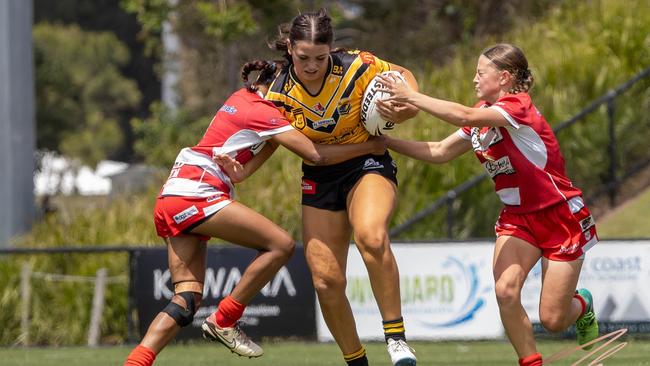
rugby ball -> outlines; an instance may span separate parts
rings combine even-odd
[[[364,91],[360,114],[361,121],[365,128],[371,135],[378,136],[393,130],[395,126],[394,122],[384,120],[376,108],[376,101],[381,100],[390,96],[390,94],[379,90],[384,86],[377,74],[371,81]],[[392,76],[395,80],[399,79],[405,82],[404,77],[398,71],[387,71],[380,74]]]

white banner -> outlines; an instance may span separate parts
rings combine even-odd
[[[399,267],[402,304],[402,310],[408,339],[496,338],[503,335],[494,294],[491,267],[492,246],[473,243],[469,244],[455,243],[451,244],[403,244],[393,245],[393,250]],[[366,268],[356,247],[351,246],[348,258],[348,279],[347,294],[354,314],[359,335],[363,339],[383,339],[382,320],[370,286]],[[319,340],[328,341],[333,339],[324,322],[319,308],[317,308],[317,327]]]
[[[650,241],[602,241],[587,252],[578,284],[578,288],[586,288],[593,294],[594,306],[598,321],[650,321],[650,255]],[[532,322],[539,322],[539,304],[541,285],[541,262],[538,262],[529,275],[522,291],[522,302]]]
[[[502,338],[504,334],[495,297],[491,265],[492,261],[493,242],[468,243],[404,244],[392,245],[400,271],[402,309],[408,339],[463,339]],[[650,321],[650,241],[601,241],[587,253],[578,287],[587,287],[594,295],[594,305],[599,321]],[[356,247],[350,246],[348,260],[348,279],[347,294],[354,314],[359,335],[363,340],[384,339],[381,318],[370,285],[366,269]],[[522,292],[522,302],[532,322],[538,322],[538,308],[541,285],[541,266],[539,262],[530,273]],[[327,328],[317,304],[317,325],[319,341],[329,341],[333,339]]]

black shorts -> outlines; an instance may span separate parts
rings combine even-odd
[[[338,164],[326,166],[312,166],[303,163],[302,168],[303,172],[302,183],[302,204],[307,206],[334,211],[346,210],[347,195],[361,177],[366,174],[378,174],[392,181],[397,185],[397,166],[387,151],[383,156],[373,155],[366,155],[351,159]]]

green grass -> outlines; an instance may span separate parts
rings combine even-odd
[[[598,229],[598,234],[601,239],[606,238],[650,238],[650,225],[648,225],[647,211],[650,206],[650,187],[642,192],[636,197],[625,203],[598,221],[597,225]]]
[[[332,343],[319,344],[315,343],[280,342],[263,344],[266,354],[260,359],[247,359],[234,356],[223,347],[213,344],[176,345],[166,348],[157,358],[155,366],[200,365],[216,365],[223,366],[246,365],[250,366],[259,365],[305,366],[344,365],[337,347]],[[516,364],[515,355],[510,345],[506,342],[413,342],[419,365],[479,365],[483,366]],[[85,348],[80,347],[66,348],[32,348],[28,349],[12,348],[0,349],[0,357],[4,366],[15,366],[46,365],[54,366],[63,365],[70,366],[91,364],[95,366],[110,365],[121,365],[132,348],[123,346],[119,347]],[[650,365],[650,341],[632,339],[627,346],[604,362],[607,366],[618,365],[633,366]],[[390,362],[383,343],[368,343],[367,347],[370,364],[374,366],[389,366]],[[574,346],[574,342],[562,341],[542,341],[539,346],[540,350],[545,356]],[[553,363],[557,365],[570,365],[586,353],[582,352],[564,360]],[[588,365],[589,361],[580,364]]]

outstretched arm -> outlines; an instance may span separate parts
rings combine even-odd
[[[441,141],[430,142],[422,141],[416,141],[402,140],[394,138],[386,137],[389,149],[399,153],[413,158],[431,163],[441,164],[454,159],[472,148],[470,141],[462,139],[456,132]]]
[[[304,159],[316,165],[329,165],[339,163],[361,155],[372,154],[383,155],[386,149],[386,144],[384,138],[372,138],[366,142],[354,144],[335,144],[331,145],[321,144],[316,144],[299,131],[295,130],[292,130],[272,136],[272,140],[284,146]]]
[[[504,116],[497,111],[489,108],[478,108],[468,107],[461,104],[431,97],[421,93],[416,90],[411,88],[409,84],[383,76],[381,76],[385,86],[383,90],[391,94],[391,97],[377,103],[381,109],[388,108],[391,102],[409,103],[422,110],[432,115],[449,123],[460,127],[467,126],[479,127],[488,126],[506,126],[510,125]]]

